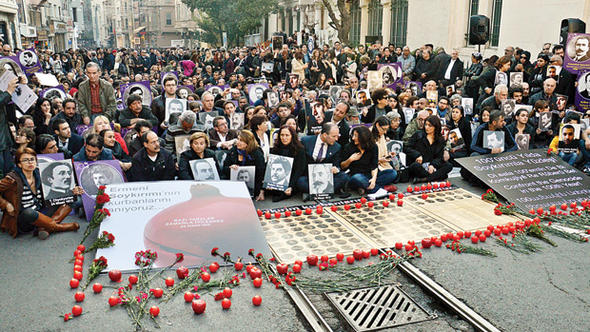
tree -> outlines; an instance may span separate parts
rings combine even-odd
[[[228,36],[228,43],[234,45],[239,44],[239,39],[262,25],[262,19],[278,8],[278,0],[181,0],[188,6],[191,11],[197,9],[204,14],[202,19],[197,22],[200,28],[205,31],[203,37],[206,42],[216,45],[222,45],[222,40],[223,32],[226,32]]]
[[[331,21],[328,24],[337,31],[340,42],[344,44],[349,44],[349,35],[352,24],[351,15],[350,9],[352,0],[336,0],[336,8],[338,11],[338,16],[335,10],[331,0],[322,0],[322,2],[327,11]]]

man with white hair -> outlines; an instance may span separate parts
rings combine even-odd
[[[508,87],[503,84],[498,84],[494,89],[494,94],[488,97],[482,102],[480,106],[480,110],[486,107],[490,107],[492,109],[500,109],[502,102],[508,98]]]
[[[547,78],[543,83],[543,90],[538,92],[530,97],[529,102],[530,105],[535,105],[535,102],[539,100],[546,100],[549,104],[551,109],[556,109],[557,96],[555,94],[555,90],[558,83],[552,78]]]
[[[196,122],[196,115],[193,111],[185,110],[179,117],[177,123],[170,126],[166,132],[165,141],[165,149],[173,153],[174,157],[176,157],[176,151],[175,138],[176,136],[185,135],[188,137],[194,133],[200,131],[204,131],[204,127]]]

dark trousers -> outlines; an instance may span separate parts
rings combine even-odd
[[[444,162],[441,166],[436,169],[436,171],[431,174],[426,170],[422,167],[422,165],[414,161],[409,167],[410,177],[420,178],[424,178],[426,182],[438,181],[447,179],[448,175],[452,170],[452,164],[448,162]]]
[[[2,150],[4,151],[0,151],[0,178],[2,178],[11,171],[14,167],[14,161],[13,156],[9,150]]]

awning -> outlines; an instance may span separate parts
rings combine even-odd
[[[146,27],[144,26],[142,27],[140,27],[134,30],[134,32],[135,34],[141,32],[141,31],[146,29]]]

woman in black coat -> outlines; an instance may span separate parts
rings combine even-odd
[[[194,180],[194,176],[189,161],[203,159],[212,158],[215,162],[217,173],[220,174],[220,171],[214,151],[206,147],[210,145],[209,139],[205,133],[201,132],[196,132],[191,135],[189,139],[190,149],[187,150],[181,153],[178,163],[179,167],[179,180]]]
[[[294,187],[295,189],[297,179],[305,173],[306,157],[303,145],[299,140],[297,134],[294,129],[284,124],[280,129],[277,137],[274,143],[274,146],[271,150],[271,154],[294,158],[289,183],[289,187],[283,192],[278,192],[278,194],[273,196],[273,202],[277,202],[292,196]]]
[[[37,136],[44,134],[53,134],[53,130],[51,132],[48,126],[53,115],[51,111],[51,103],[49,99],[43,98],[39,98],[34,108],[31,108],[30,114],[33,118],[33,121],[35,125],[34,131]]]
[[[472,140],[472,135],[470,122],[464,117],[464,112],[462,106],[458,105],[453,107],[451,113],[451,117],[452,121],[448,122],[449,130],[457,129],[458,128],[464,142],[464,145],[455,147],[450,146],[450,153],[451,159],[460,158],[468,156],[470,152],[470,148]]]
[[[223,173],[226,178],[229,178],[230,173],[230,169],[236,170],[241,166],[255,166],[255,172],[254,195],[257,201],[260,200],[264,200],[264,191],[262,188],[262,184],[266,166],[263,152],[258,145],[251,131],[247,130],[242,130],[236,143],[229,152],[223,166]]]
[[[374,123],[375,119],[385,115],[393,110],[389,105],[388,98],[388,92],[384,89],[380,88],[374,90],[371,95],[371,99],[373,100],[373,106],[369,107],[366,113],[361,115],[360,122],[367,123]]]
[[[404,147],[407,157],[407,162],[411,164],[408,166],[410,178],[414,178],[414,182],[428,182],[444,180],[448,177],[448,173],[452,170],[452,166],[450,162],[445,161],[443,156],[446,144],[441,132],[441,124],[439,118],[433,115],[426,118],[424,125],[424,130],[417,131],[410,139],[409,143]]]

